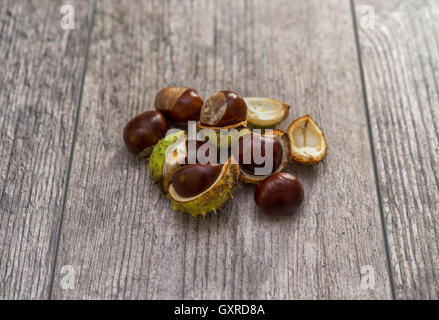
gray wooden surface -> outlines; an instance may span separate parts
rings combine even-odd
[[[60,2],[50,1],[2,1],[0,5],[0,57],[1,65],[0,88],[0,298],[48,298],[52,278],[60,225],[63,209],[64,193],[68,179],[68,171],[82,77],[84,70],[91,7],[88,1],[75,1],[77,30],[64,32],[60,27]]]
[[[68,32],[60,28],[60,3],[17,0],[0,6],[0,57],[4,71],[0,80],[0,298],[104,299],[115,298],[147,299],[172,298],[382,299],[438,298],[438,226],[439,97],[438,3],[434,1],[319,1],[254,0],[226,1],[72,1],[77,28]],[[325,162],[309,168],[294,165],[287,169],[303,180],[306,196],[303,207],[294,217],[270,219],[255,209],[252,186],[243,186],[220,214],[197,219],[172,211],[170,202],[147,177],[147,162],[129,156],[120,137],[124,124],[137,113],[152,109],[155,92],[166,85],[184,85],[196,88],[206,97],[217,89],[232,89],[246,96],[269,96],[291,103],[290,117],[282,123],[283,130],[294,119],[308,112],[323,127],[330,148]],[[71,266],[75,272],[74,288],[63,287],[65,266]],[[367,19],[372,11],[374,26]]]
[[[366,4],[374,6],[376,18],[375,29],[359,28],[359,34],[367,100],[370,114],[373,141],[378,171],[378,180],[387,233],[395,293],[398,298],[439,299],[439,129],[439,1],[398,1],[361,1],[356,5],[359,14],[361,6]]]

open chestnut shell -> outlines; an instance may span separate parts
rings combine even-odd
[[[247,113],[247,107],[246,103],[242,97],[233,91],[225,91],[216,92],[206,101],[201,109],[200,116],[200,122],[199,126],[202,128],[234,128],[242,125],[246,125]]]
[[[238,180],[239,174],[239,168],[237,164],[233,164],[230,159],[224,164],[218,164],[214,165],[208,164],[195,164],[180,167],[175,173],[169,186],[168,191],[168,196],[172,201],[174,210],[190,213],[194,217],[200,215],[204,216],[209,212],[214,212],[218,209],[232,197],[233,190]]]
[[[168,129],[166,118],[160,112],[154,111],[148,111],[138,115],[129,121],[125,127],[123,133],[123,139],[128,151],[137,156],[147,156],[151,153],[152,149],[157,142],[165,136]]]
[[[180,197],[185,198],[191,198],[203,193],[205,191],[215,182],[222,170],[222,165],[212,165],[192,164],[183,167],[176,171],[172,179],[172,184],[175,191]]]
[[[304,198],[304,192],[302,184],[298,178],[291,174],[282,172],[271,175],[267,178],[256,187],[254,194],[254,199],[257,205],[265,214],[273,216],[286,215],[293,213],[301,204]]]
[[[326,139],[324,133],[316,123],[308,114],[295,120],[288,128],[288,134],[290,141],[290,147],[292,158],[293,159],[298,162],[307,165],[312,165],[322,160],[326,156],[327,148]]]
[[[274,99],[259,97],[244,97],[248,109],[247,120],[248,124],[253,127],[260,128],[273,128],[287,117],[289,112],[290,106],[284,102]]]
[[[178,125],[183,126],[187,125],[187,122],[191,120],[196,121],[200,119],[200,112],[204,102],[199,92],[191,88],[183,87],[166,87],[158,93],[155,99],[155,106],[158,111],[162,112],[171,119]]]
[[[289,141],[287,136],[282,130],[276,130],[261,134],[249,131],[248,133],[240,137],[237,144],[233,148],[233,154],[234,160],[240,165],[240,180],[247,183],[259,183],[268,176],[274,173],[281,172],[287,164],[290,157]]]
[[[149,167],[150,177],[155,183],[160,183],[162,190],[166,193],[170,184],[174,174],[180,167],[198,163],[203,164],[215,164],[219,163],[219,155],[217,147],[209,143],[208,141],[188,140],[185,130],[179,130],[174,133],[169,133],[166,137],[162,139],[155,145],[149,160]]]

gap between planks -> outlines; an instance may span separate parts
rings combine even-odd
[[[90,44],[93,31],[94,21],[95,16],[96,12],[96,0],[92,0],[92,7],[89,26],[86,46],[84,64],[80,84],[80,91],[77,105],[76,110],[76,117],[74,125],[73,136],[71,145],[70,156],[67,172],[66,181],[64,189],[63,197],[61,214],[58,231],[57,241],[55,250],[53,266],[53,270],[51,275],[49,287],[49,293],[48,297],[50,301],[52,298],[53,288],[55,277],[58,254],[62,231],[64,214],[65,213],[66,201],[68,193],[71,171],[73,160],[74,151],[80,114],[85,78],[88,62],[88,56],[90,48]]]
[[[384,214],[381,191],[375,150],[370,117],[370,112],[367,98],[367,94],[361,55],[360,41],[358,31],[358,25],[356,17],[355,4],[355,0],[350,0],[352,19],[356,45],[361,84],[368,130],[369,140],[373,162],[373,167],[376,191],[380,213],[383,236],[385,252],[386,252],[387,268],[392,299],[395,300],[395,290],[392,269],[386,224]]]

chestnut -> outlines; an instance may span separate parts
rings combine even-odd
[[[158,92],[155,101],[155,108],[159,111],[163,113],[177,124],[182,126],[187,125],[187,122],[191,120],[195,121],[199,120],[200,112],[204,102],[200,94],[195,89],[184,87],[167,87]]]
[[[247,116],[247,105],[243,98],[233,91],[218,91],[213,94],[204,104],[201,109],[200,120],[202,126],[211,127],[234,127],[246,122]]]
[[[274,173],[281,172],[287,164],[290,156],[288,136],[282,130],[275,130],[266,132],[262,134],[253,131],[242,134],[239,138],[237,143],[232,146],[232,153],[234,161],[239,164],[240,170],[240,180],[247,183],[257,184],[261,182],[268,176]]]
[[[193,197],[198,196],[212,186],[217,179],[220,174],[222,170],[222,165],[197,164],[193,164],[182,167],[176,171],[172,179],[172,185],[175,190],[180,197],[185,198],[189,198]]]
[[[266,165],[265,161],[261,163],[255,163],[253,145],[256,144],[260,146],[260,157],[265,160],[270,162],[271,171],[265,174],[270,174],[274,172],[281,164],[283,159],[283,147],[279,139],[274,135],[265,135],[250,133],[250,137],[248,140],[244,138],[246,136],[242,136],[239,138],[238,147],[236,151],[237,156],[235,157],[239,159],[239,163],[242,169],[251,174],[255,176],[255,168],[262,168]],[[272,153],[270,156],[266,154],[266,146],[272,149]],[[245,155],[250,155],[250,163],[245,163],[244,161]],[[250,143],[245,143],[247,141]]]
[[[154,111],[148,111],[138,115],[129,121],[124,129],[123,138],[128,151],[135,155],[144,156],[148,156],[151,152],[154,145],[165,136],[168,129],[166,118],[160,112]]]
[[[257,205],[265,214],[274,216],[291,214],[300,206],[303,201],[304,196],[304,192],[302,184],[298,178],[293,175],[288,173],[281,172],[272,175],[267,178],[256,187],[254,194],[254,199]]]

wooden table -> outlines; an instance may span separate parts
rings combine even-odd
[[[111,299],[190,299],[439,299],[439,2],[434,0],[341,0],[337,1],[307,0],[69,1],[74,10],[74,29],[61,28],[63,1],[2,1],[0,8],[0,258],[0,298],[5,299]],[[152,109],[156,91],[167,85],[184,85],[198,89],[206,97],[217,89],[232,89],[244,96],[265,96],[284,100],[292,105],[288,119],[281,124],[283,130],[296,117],[309,113],[325,131],[329,147],[325,161],[311,168],[293,164],[288,169],[303,181],[307,199],[296,216],[272,219],[256,210],[252,186],[243,186],[219,214],[197,219],[172,211],[170,202],[148,178],[147,163],[127,154],[120,135],[127,120],[141,112]]]

